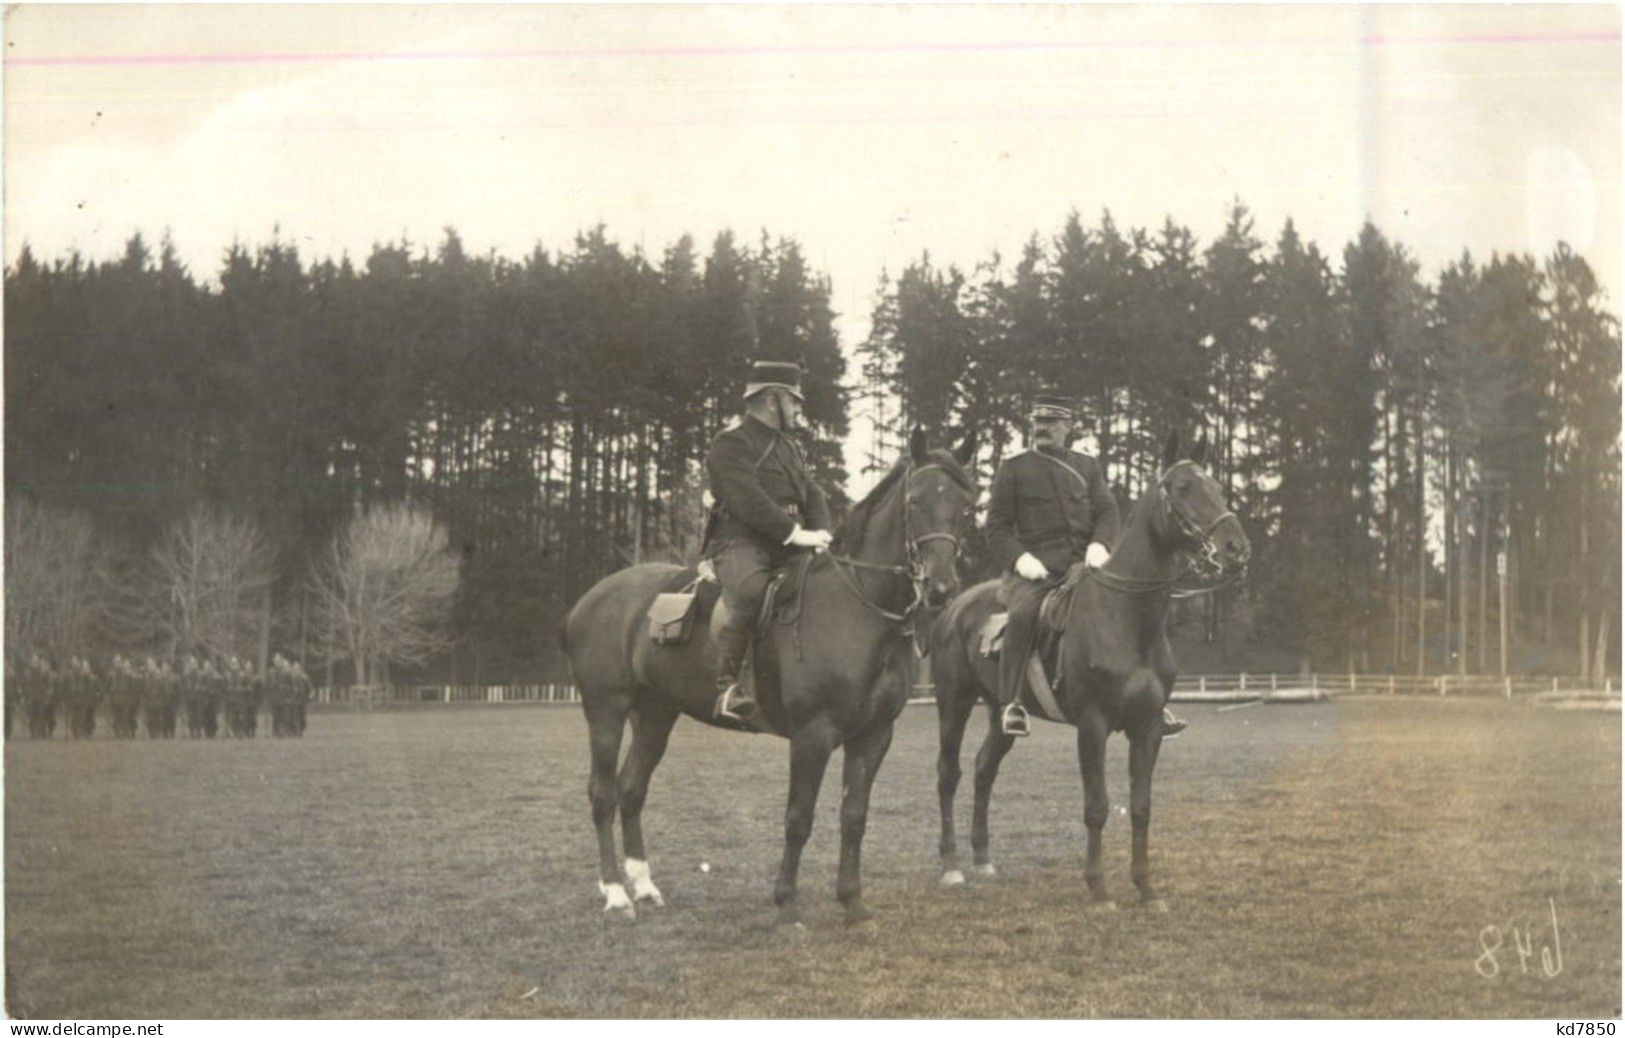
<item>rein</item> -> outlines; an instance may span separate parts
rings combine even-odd
[[[956,555],[962,554],[962,545],[959,538],[951,532],[941,531],[930,532],[917,537],[911,537],[910,511],[907,496],[909,483],[915,475],[942,467],[940,463],[932,462],[916,468],[911,460],[897,486],[904,495],[902,524],[906,564],[874,563],[831,552],[826,553],[846,586],[870,611],[905,629],[915,620],[925,605],[926,574],[920,552],[920,546],[933,540],[947,540],[954,546]],[[906,577],[910,582],[911,600],[901,613],[889,610],[866,594],[854,571],[859,569]]]
[[[1174,463],[1158,477],[1157,487],[1162,508],[1186,538],[1196,542],[1196,549],[1175,549],[1189,564],[1195,551],[1201,551],[1195,568],[1200,579],[1223,573],[1212,533],[1226,518],[1236,518],[1233,512],[1225,511],[1204,527],[1181,512],[1168,498],[1167,481],[1173,471],[1183,465],[1195,465],[1193,461],[1184,459]],[[1089,571],[1088,575],[1107,588],[1127,594],[1148,594],[1172,589],[1170,597],[1179,600],[1211,594],[1230,588],[1244,579],[1244,569],[1207,586],[1176,588],[1188,574],[1180,573],[1170,578],[1134,578],[1111,573],[1102,568]]]

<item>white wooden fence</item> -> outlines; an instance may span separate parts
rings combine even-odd
[[[1525,676],[1454,675],[1426,676],[1383,674],[1290,674],[1181,675],[1176,681],[1172,696],[1174,702],[1314,701],[1340,695],[1468,696],[1531,699],[1538,702],[1593,700],[1616,703],[1621,696],[1617,679],[1605,678],[1601,689],[1582,686],[1576,678]],[[314,701],[365,709],[378,704],[579,703],[578,691],[570,682],[522,685],[415,685],[316,689]],[[929,701],[934,697],[930,682],[917,684],[912,702]]]
[[[579,702],[579,695],[574,685],[569,682],[525,685],[420,685],[318,688],[313,697],[315,702],[327,704],[344,704],[363,708],[384,703],[495,703],[518,702],[568,703]]]
[[[1613,678],[1606,678],[1601,689],[1584,687],[1573,677],[1538,676],[1351,674],[1271,674],[1207,675],[1181,676],[1176,682],[1172,698],[1176,701],[1230,701],[1255,699],[1310,700],[1350,694],[1548,698],[1619,698],[1619,686]]]

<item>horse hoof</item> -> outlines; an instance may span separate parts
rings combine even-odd
[[[629,921],[635,920],[636,912],[633,902],[627,895],[624,886],[618,883],[610,884],[600,883],[600,890],[605,898],[603,914],[606,921],[617,919]]]
[[[648,902],[655,907],[664,907],[665,903],[660,891],[651,879],[649,866],[646,861],[628,858],[624,864],[624,871],[632,886],[632,896],[634,903]]]
[[[775,924],[782,931],[798,931],[805,932],[806,928],[802,922],[800,913],[798,908],[791,906],[784,906],[779,909]]]
[[[997,877],[997,871],[993,863],[988,862],[978,864],[973,867],[974,874],[980,878],[991,879]]]
[[[1167,901],[1160,897],[1155,897],[1146,899],[1142,902],[1142,908],[1147,911],[1164,914],[1169,913],[1170,909]]]
[[[939,881],[939,885],[945,888],[952,888],[965,886],[967,882],[965,875],[960,869],[953,869],[944,872]]]
[[[845,924],[852,928],[873,927],[873,915],[863,904],[857,903],[847,907],[845,917]]]

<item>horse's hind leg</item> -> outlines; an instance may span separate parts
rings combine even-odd
[[[791,759],[789,793],[785,821],[785,842],[774,893],[775,902],[779,907],[779,923],[798,924],[800,920],[797,898],[797,880],[802,850],[810,834],[819,790],[829,758],[838,740],[836,729],[826,718],[820,717],[794,733],[791,738]]]
[[[870,916],[861,899],[861,843],[865,833],[870,794],[876,774],[884,758],[893,736],[893,722],[889,721],[849,741],[844,745],[843,780],[843,796],[841,808],[841,849],[837,885],[837,898],[846,909],[846,921],[850,924],[864,922]]]
[[[989,729],[976,758],[974,781],[974,802],[971,838],[975,873],[988,878],[994,875],[996,871],[990,859],[989,844],[988,810],[991,793],[1002,760],[1014,744],[1014,737],[1003,733],[998,705],[989,704]]]
[[[617,913],[627,918],[635,917],[634,906],[623,885],[615,845],[614,824],[618,803],[616,768],[622,738],[631,698],[629,693],[617,691],[584,695],[583,701],[589,727],[591,766],[588,791],[599,844],[600,868],[599,888],[605,899],[604,911]]]
[[[954,819],[954,799],[961,772],[959,758],[966,725],[975,705],[975,696],[962,696],[957,688],[945,686],[938,692],[939,738],[939,753],[937,765],[940,821],[939,855],[943,870],[940,882],[944,886],[960,886],[966,882],[959,864]]]
[[[631,714],[632,739],[629,751],[619,775],[619,805],[625,854],[625,875],[631,883],[633,902],[649,901],[656,906],[665,905],[661,893],[652,880],[641,827],[641,814],[652,773],[664,754],[670,733],[680,712],[675,704],[646,693],[638,701]]]

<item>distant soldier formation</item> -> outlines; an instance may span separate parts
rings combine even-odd
[[[175,738],[183,715],[190,738],[256,738],[261,712],[270,713],[270,734],[277,738],[303,736],[312,685],[302,665],[275,654],[265,670],[234,656],[182,655],[174,662],[115,654],[101,666],[79,655],[57,660],[33,652],[5,660],[4,733],[10,739],[20,718],[33,739],[51,739],[61,718],[71,739],[93,738],[100,712],[104,712],[115,738],[136,739],[144,727],[147,738]]]

